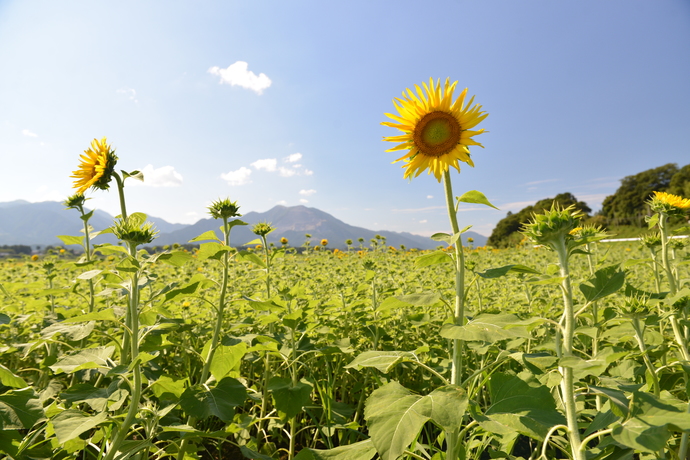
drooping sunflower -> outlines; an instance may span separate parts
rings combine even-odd
[[[484,133],[485,129],[473,130],[489,114],[482,111],[479,103],[473,106],[474,96],[465,104],[467,87],[454,102],[452,96],[458,81],[452,83],[447,79],[442,89],[438,79],[435,85],[431,78],[429,84],[423,83],[424,91],[416,84],[416,95],[411,89],[406,89],[401,98],[395,98],[393,102],[399,114],[384,114],[396,122],[381,122],[382,125],[393,127],[403,131],[404,135],[384,137],[384,141],[401,143],[387,151],[409,150],[406,154],[392,163],[404,160],[405,178],[416,177],[428,169],[440,183],[442,175],[451,166],[460,171],[459,160],[474,166],[470,155],[469,146],[483,146],[471,137]]]
[[[89,149],[84,151],[80,158],[79,169],[73,172],[72,178],[76,179],[73,183],[73,187],[78,189],[76,194],[82,194],[88,189],[93,187],[104,190],[108,189],[117,159],[115,152],[107,142],[105,137],[100,140],[94,139]]]

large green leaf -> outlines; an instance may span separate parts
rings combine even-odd
[[[515,273],[519,273],[540,274],[537,270],[520,264],[511,264],[496,268],[488,269],[482,272],[479,272],[476,274],[483,278],[488,279],[498,278],[506,275],[511,272]]]
[[[303,449],[295,456],[295,460],[369,460],[376,455],[376,449],[370,438],[359,442],[326,450],[322,450],[307,448]]]
[[[443,251],[436,251],[431,253],[422,255],[415,259],[415,267],[423,267],[432,265],[437,264],[448,263],[452,262],[451,256],[447,253]]]
[[[463,420],[468,404],[468,397],[466,392],[462,388],[452,385],[448,385],[436,389],[426,397],[431,400],[432,405],[431,410],[431,420],[438,425],[447,433],[457,430],[462,426]]]
[[[360,369],[366,367],[373,367],[384,373],[388,373],[394,367],[398,364],[404,362],[419,362],[417,357],[413,352],[399,351],[365,351],[357,356],[354,360],[347,365],[346,368],[353,368]]]
[[[228,252],[232,249],[230,247],[218,242],[209,242],[205,243],[202,243],[197,254],[197,258],[200,260],[211,259],[219,259],[224,252]]]
[[[622,288],[625,282],[625,272],[619,270],[619,265],[613,265],[601,269],[595,272],[595,277],[587,281],[590,284],[580,284],[579,288],[585,297],[587,301],[592,302],[612,294],[616,292]]]
[[[268,389],[272,394],[275,408],[282,413],[289,419],[301,412],[303,407],[307,405],[311,402],[311,392],[313,388],[311,384],[305,381],[301,381],[293,385],[290,379],[278,377],[272,377],[268,383]]]
[[[0,383],[5,386],[9,387],[18,388],[22,388],[27,387],[27,383],[20,377],[15,374],[6,367],[0,363]]]
[[[196,385],[185,390],[181,396],[180,401],[180,405],[185,412],[192,414],[199,419],[204,419],[214,415],[223,421],[228,422],[232,420],[234,416],[234,408],[244,403],[247,396],[246,389],[242,383],[233,378],[226,377],[217,383],[215,387],[209,390],[207,386],[203,385]]]
[[[219,241],[221,241],[213,230],[209,230],[190,240],[189,241],[190,243],[194,242],[210,240]]]
[[[53,365],[49,366],[55,373],[72,373],[82,369],[109,368],[111,367],[108,360],[112,355],[115,349],[114,345],[106,347],[98,347],[81,350],[76,353],[61,359]]]
[[[41,332],[43,339],[47,340],[52,338],[59,333],[63,335],[71,341],[78,341],[88,336],[93,330],[96,324],[95,321],[84,322],[86,323],[72,324],[67,324],[63,322],[55,323],[43,329]]]
[[[446,324],[441,328],[440,335],[445,338],[467,341],[479,341],[491,343],[506,339],[519,338],[530,338],[531,336],[524,322],[518,317],[512,314],[482,314],[473,319],[463,326],[451,324]]]
[[[44,417],[43,405],[32,388],[28,387],[22,389],[10,391],[0,395],[0,429],[5,430],[29,429],[39,420]]]
[[[690,431],[690,414],[685,411],[687,403],[679,400],[667,393],[662,393],[663,398],[657,398],[652,394],[634,391],[630,408],[632,417],[623,423],[616,424],[613,428],[612,437],[616,442],[641,452],[655,452],[663,448],[671,435],[672,431]]]
[[[417,437],[424,424],[432,417],[432,399],[414,394],[397,382],[393,381],[375,390],[366,401],[365,416],[372,441],[382,460],[396,460]]]
[[[177,266],[182,266],[189,261],[192,260],[192,255],[185,251],[175,251],[168,253],[163,253],[158,256],[156,260],[159,260],[170,265]]]
[[[229,374],[229,372],[235,368],[247,352],[247,344],[241,341],[233,345],[226,345],[222,344],[218,345],[213,355],[210,367],[210,372],[216,380],[220,380]]]
[[[60,443],[64,443],[81,435],[81,434],[90,430],[107,420],[107,414],[102,412],[94,416],[90,416],[80,411],[71,409],[60,412],[50,420],[54,428],[55,434]]]
[[[516,432],[539,440],[543,440],[550,428],[556,425],[567,423],[564,416],[556,410],[555,402],[548,387],[542,385],[538,386],[532,386],[515,376],[505,374],[495,373],[490,377],[489,385],[491,404],[485,411],[485,417],[480,416],[476,417],[480,425],[487,431],[499,434],[510,434]]]
[[[476,190],[472,190],[465,193],[461,196],[456,198],[460,202],[478,204],[482,204],[498,210],[500,210],[489,202],[489,201],[483,193]]]

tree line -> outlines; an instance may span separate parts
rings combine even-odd
[[[642,227],[646,226],[645,217],[651,214],[646,203],[654,191],[662,191],[690,199],[690,164],[679,168],[677,164],[671,163],[651,169],[623,178],[620,186],[613,195],[606,197],[602,204],[602,209],[592,216],[591,210],[585,202],[577,200],[575,196],[568,192],[559,194],[552,198],[544,199],[515,213],[508,212],[507,216],[498,222],[487,242],[489,246],[499,248],[515,246],[521,241],[522,236],[519,232],[523,224],[530,220],[533,214],[550,208],[555,203],[563,207],[573,206],[581,211],[585,217],[585,221],[607,228],[615,226],[625,226]]]

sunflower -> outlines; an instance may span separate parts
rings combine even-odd
[[[384,141],[401,143],[386,151],[409,150],[406,154],[393,162],[404,160],[405,178],[416,177],[427,169],[440,181],[443,173],[451,166],[460,171],[458,160],[474,166],[470,156],[469,145],[483,146],[471,138],[483,133],[485,129],[471,130],[489,115],[482,111],[479,103],[472,106],[474,95],[465,106],[467,89],[463,90],[459,97],[453,102],[453,94],[457,81],[451,84],[448,78],[442,90],[439,79],[435,84],[431,78],[429,84],[423,83],[424,91],[416,84],[416,94],[409,89],[393,101],[399,115],[384,114],[396,122],[381,122],[382,125],[393,127],[403,131],[404,135],[384,137]]]
[[[104,190],[108,189],[115,165],[118,159],[114,152],[104,137],[100,141],[96,139],[93,140],[90,148],[81,155],[81,162],[78,170],[74,171],[71,177],[75,179],[73,187],[78,189],[76,194],[82,194],[88,189],[92,187]]]
[[[655,212],[682,211],[690,209],[690,199],[686,199],[677,195],[664,192],[654,191],[654,195],[651,199],[649,204]]]

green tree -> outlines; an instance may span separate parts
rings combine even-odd
[[[553,198],[542,199],[533,205],[526,207],[516,213],[508,212],[507,216],[498,222],[491,235],[487,241],[487,245],[498,248],[502,248],[514,246],[521,241],[522,235],[519,233],[524,223],[528,222],[532,215],[550,209],[554,203],[564,207],[573,206],[587,216],[592,212],[585,202],[579,201],[573,194],[566,192],[557,195]]]
[[[686,198],[690,198],[690,164],[683,166],[677,173],[673,175],[669,184],[668,192]]]
[[[653,191],[663,191],[668,192],[673,178],[679,171],[676,164],[671,163],[651,169],[623,178],[620,186],[613,195],[606,197],[602,204],[601,214],[606,217],[608,223],[615,225],[633,225],[641,227],[645,225],[644,217],[649,214],[647,208],[646,203]],[[677,182],[683,182],[680,177]]]

